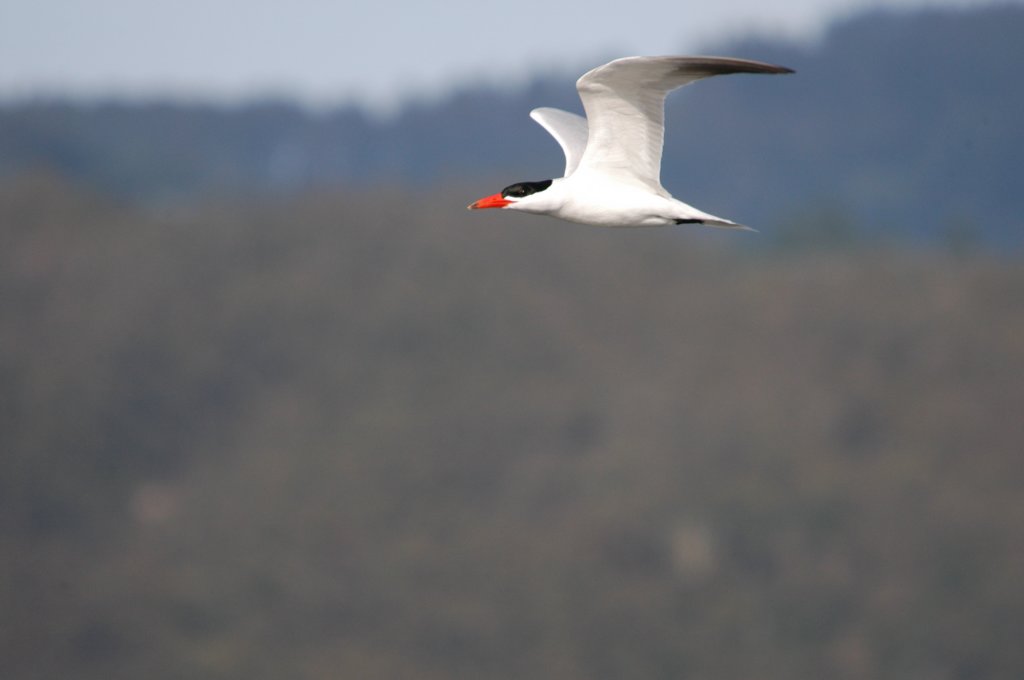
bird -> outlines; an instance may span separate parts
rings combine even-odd
[[[633,56],[616,59],[583,74],[575,84],[587,117],[551,107],[535,108],[529,115],[557,141],[566,156],[563,178],[518,182],[470,204],[467,209],[504,209],[551,216],[572,222],[607,227],[639,227],[690,224],[750,230],[747,226],[700,210],[673,197],[661,184],[660,175],[664,135],[664,109],[667,93],[706,77],[739,73],[766,74],[787,74],[795,72],[787,67],[738,58],[703,56]]]

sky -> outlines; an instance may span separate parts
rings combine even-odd
[[[635,54],[697,53],[716,43],[753,34],[813,42],[830,21],[870,7],[899,8],[993,4],[993,0],[723,0],[699,3],[685,0],[594,0],[567,2],[453,0],[435,3],[419,1],[235,0],[0,0],[0,102],[42,96],[151,98],[170,97],[227,103],[267,97],[288,97],[316,107],[354,102],[384,113],[406,101],[440,96],[455,87],[483,83],[514,86],[541,72],[580,73],[611,58]]]

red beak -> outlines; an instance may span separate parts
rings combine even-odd
[[[468,206],[469,210],[492,208],[502,208],[510,204],[512,202],[507,200],[499,193],[482,198]]]

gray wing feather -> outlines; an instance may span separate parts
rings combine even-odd
[[[579,115],[552,107],[541,107],[531,111],[530,116],[554,137],[563,150],[566,161],[564,174],[565,178],[573,173],[578,165],[585,151],[588,135],[588,124],[586,119]]]
[[[665,56],[661,57],[628,57],[616,60],[587,72],[577,82],[577,88],[587,115],[589,137],[579,168],[591,172],[613,173],[621,179],[628,179],[662,193],[660,171],[664,132],[664,101],[668,92],[703,78],[734,73],[754,73],[771,74],[792,73],[790,69],[761,62],[730,58]]]

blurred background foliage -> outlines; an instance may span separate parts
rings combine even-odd
[[[666,112],[667,130],[662,179],[669,192],[704,209],[776,232],[807,205],[839,208],[870,239],[939,240],[952,221],[961,224],[989,245],[1020,250],[1024,243],[1024,193],[1018,189],[1024,170],[1024,88],[1017,87],[1024,58],[1024,4],[974,8],[863,13],[835,23],[815,45],[753,39],[709,46],[703,52],[764,60],[796,68],[796,76],[736,76],[706,80],[670,96]],[[429,101],[412,100],[389,118],[377,118],[354,106],[312,111],[288,101],[264,101],[225,107],[175,101],[150,102],[31,100],[0,105],[0,177],[44,168],[99,190],[144,205],[168,206],[229,193],[275,195],[339,185],[366,188],[388,183],[436,191],[471,178],[492,181],[488,194],[515,181],[560,177],[565,164],[558,146],[526,114],[540,105],[582,111],[573,83],[580,73],[551,71],[515,88],[467,87]]]
[[[1024,273],[1018,260],[938,249],[871,248],[752,252],[732,248],[736,234],[600,230],[500,214],[489,219],[457,209],[465,194],[332,191],[258,203],[211,203],[172,217],[151,217],[49,177],[36,175],[6,185],[0,198],[2,429],[3,664],[5,677],[397,677],[1014,678],[1024,666],[1018,635],[1024,624],[1024,469],[1020,465],[1024,394]]]
[[[848,148],[863,148],[861,182],[829,181],[830,169],[792,160],[829,153],[815,127],[841,110],[788,109],[789,122],[754,120],[735,139],[761,139],[745,157],[721,129],[703,136],[722,149],[723,168],[702,165],[695,185],[735,177],[706,207],[759,226],[760,235],[694,230],[603,230],[504,213],[470,214],[462,206],[498,188],[487,178],[546,160],[557,173],[557,149],[537,129],[537,155],[501,121],[552,101],[541,80],[522,93],[463,92],[436,110],[414,104],[389,124],[352,111],[322,114],[318,124],[348,119],[350,141],[378,159],[370,163],[327,131],[307,148],[357,170],[394,165],[365,175],[294,175],[303,155],[245,156],[288,120],[307,131],[311,114],[285,106],[199,112],[170,106],[27,104],[0,110],[0,115],[0,383],[0,677],[32,680],[55,678],[658,678],[1017,679],[1024,673],[1024,466],[1024,273],[1019,254],[1019,198],[1020,128],[953,125],[887,157],[905,160],[932,148],[938,161],[896,163],[877,151],[891,116],[850,111]],[[842,90],[894,63],[850,37],[943,36],[957,15],[966,42],[980,22],[997,38],[1022,12],[1006,8],[950,14],[869,15],[837,27],[806,64],[849,39],[864,57],[839,83]],[[928,125],[953,115],[1008,120],[1022,93],[990,70],[971,74],[994,98],[973,104],[944,89]],[[982,188],[953,173],[927,192],[920,183],[963,145],[986,148],[962,168],[992,171]],[[871,217],[848,199],[860,190],[885,192],[933,219],[913,221],[897,210]],[[798,77],[719,88],[727,103],[750,87],[802,97]],[[446,106],[463,106],[465,138],[486,131],[489,148],[436,128]],[[379,136],[413,119],[422,127],[384,146]],[[759,209],[759,183],[773,168],[775,193]],[[992,38],[987,53],[1005,56],[1022,43]],[[768,44],[747,55],[790,63]],[[961,207],[985,203],[998,221]],[[277,168],[274,182],[243,174]],[[759,113],[728,106],[737,122]],[[148,155],[166,141],[176,153]]]

